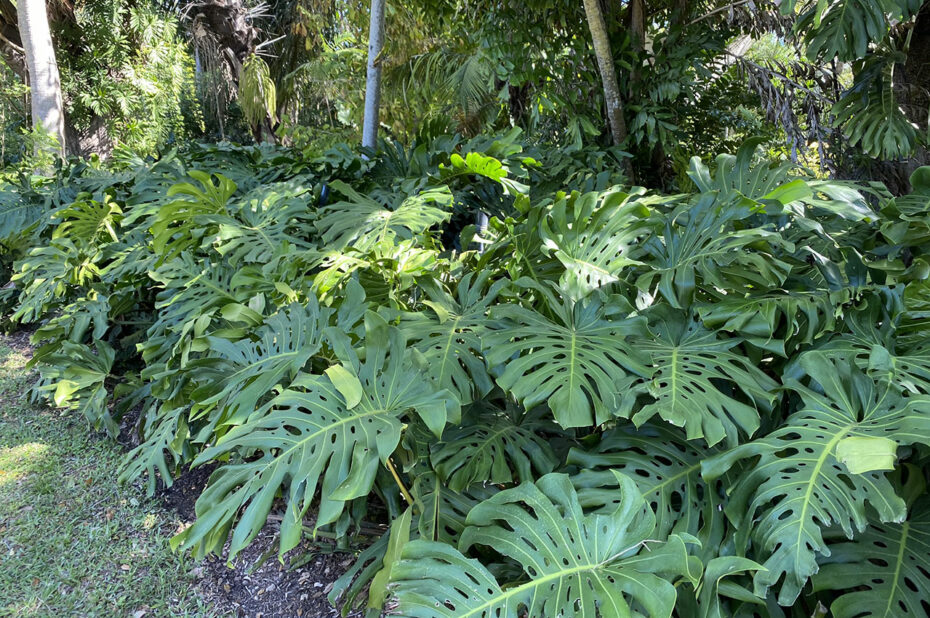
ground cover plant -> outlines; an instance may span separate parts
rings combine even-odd
[[[365,158],[341,147],[315,157],[275,147],[196,146],[152,160],[121,153],[107,171],[81,162],[66,164],[44,185],[26,179],[4,189],[1,236],[11,284],[2,290],[8,324],[35,324],[37,396],[80,411],[96,429],[115,433],[120,419],[136,410],[141,443],[122,464],[123,481],[168,484],[184,467],[218,464],[197,504],[197,520],[171,540],[175,548],[198,556],[227,549],[232,558],[253,540],[271,516],[279,523],[282,555],[312,534],[365,550],[331,594],[335,604],[404,616],[809,616],[827,607],[836,616],[918,616],[930,614],[926,457],[930,439],[930,356],[926,335],[930,168],[912,174],[912,194],[895,198],[878,186],[823,180],[789,164],[759,160],[756,139],[707,165],[696,157],[689,165],[690,188],[672,195],[629,186],[608,153],[530,149],[515,132],[494,138],[441,137],[406,148],[387,143]],[[390,523],[390,531],[373,540],[371,523]]]

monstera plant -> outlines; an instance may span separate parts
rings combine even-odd
[[[809,177],[788,163],[759,161],[755,141],[707,166],[695,158],[688,172],[693,186],[673,196],[629,186],[582,192],[592,179],[548,177],[531,159],[503,164],[459,139],[456,152],[432,154],[392,179],[379,160],[309,161],[283,149],[205,148],[154,163],[136,160],[109,183],[74,172],[69,191],[4,199],[13,216],[3,229],[14,268],[9,319],[36,325],[37,396],[83,412],[95,428],[116,432],[129,418],[139,439],[120,474],[124,482],[146,481],[150,493],[191,467],[212,466],[211,479],[196,504],[196,520],[172,540],[179,550],[235,556],[268,524],[278,533],[282,561],[305,539],[323,535],[359,558],[329,595],[346,612],[424,617],[807,617],[828,611],[842,617],[927,615],[930,539],[927,506],[930,401],[928,168],[914,172],[912,195],[893,197],[877,189]],[[811,49],[833,50],[833,33],[852,27],[829,2]],[[530,192],[529,177],[564,189],[542,197]],[[469,225],[478,210],[494,213],[485,229]],[[28,225],[19,214],[28,207],[41,221]]]

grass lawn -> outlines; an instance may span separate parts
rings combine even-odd
[[[131,487],[119,487],[116,482],[116,470],[123,451],[117,443],[93,434],[81,417],[28,404],[27,393],[30,380],[24,367],[27,358],[6,339],[0,341],[0,616],[213,616],[198,594],[193,573],[194,562],[170,551],[166,541],[181,522]]]

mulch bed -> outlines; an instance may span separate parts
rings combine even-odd
[[[354,562],[354,555],[345,553],[336,553],[307,541],[285,556],[285,565],[278,560],[276,547],[277,523],[269,522],[255,540],[235,557],[232,569],[227,564],[226,555],[208,557],[192,571],[201,579],[198,587],[204,600],[213,605],[220,614],[247,618],[336,617],[341,614],[329,604],[327,596],[333,584]],[[194,504],[208,481],[214,466],[203,466],[182,474],[171,487],[160,491],[159,496],[166,508],[176,512],[183,521],[190,522],[194,520]],[[313,558],[295,569],[289,569],[287,565],[310,556]],[[349,616],[361,616],[359,612]]]

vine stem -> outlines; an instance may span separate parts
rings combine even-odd
[[[414,501],[410,493],[404,484],[392,463],[390,457],[388,457],[385,462],[388,470],[389,470],[408,504],[413,505]]]

